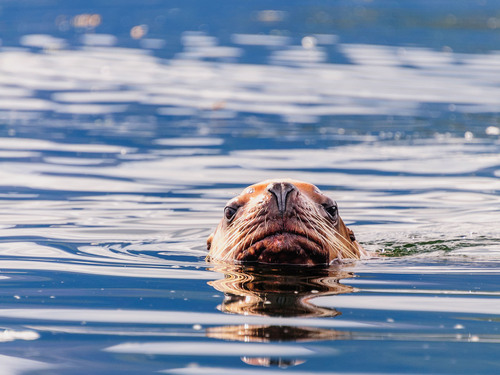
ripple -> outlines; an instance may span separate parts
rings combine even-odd
[[[14,243],[4,243],[0,244],[0,255],[5,256],[26,257],[49,258],[56,258],[58,259],[71,258],[72,256],[64,251],[49,246],[45,246],[39,245],[35,243],[25,242],[16,242]]]
[[[3,189],[15,186],[28,190],[61,194],[62,199],[34,200],[29,197],[6,195],[1,204],[0,222],[11,227],[3,229],[3,236],[39,236],[43,238],[85,241],[105,244],[138,241],[166,242],[163,254],[179,254],[183,252],[189,256],[200,256],[207,235],[220,219],[225,202],[249,184],[278,175],[313,182],[339,202],[343,219],[352,226],[358,237],[366,246],[380,249],[415,252],[470,250],[471,257],[480,257],[481,245],[491,260],[496,256],[495,243],[486,238],[499,238],[496,223],[500,184],[493,171],[500,163],[497,145],[448,142],[425,142],[406,147],[397,144],[351,145],[331,149],[257,150],[233,151],[228,155],[220,154],[219,148],[225,140],[217,137],[157,138],[156,145],[167,148],[146,154],[134,148],[110,145],[77,144],[18,138],[0,138],[0,147],[10,156],[30,154],[44,157],[44,162],[18,160],[4,165],[0,173]],[[436,239],[447,241],[447,249],[442,248]],[[64,157],[49,155],[55,151],[67,153]],[[189,200],[175,195],[190,195]],[[170,152],[170,147],[175,147],[176,152]],[[168,191],[168,196],[160,199]]]
[[[142,101],[144,97],[144,93],[129,91],[125,92],[117,91],[101,91],[99,92],[72,92],[58,93],[53,95],[52,98],[54,101],[63,102],[92,103],[104,102],[109,103],[134,102]]]
[[[340,43],[339,52],[352,64],[330,63],[326,52],[318,44],[332,44],[331,40],[324,36],[307,36],[303,45],[291,45],[289,37],[258,35],[233,34],[233,41],[241,46],[252,45],[272,47],[269,52],[270,65],[230,63],[227,59],[239,59],[245,51],[235,47],[220,45],[217,38],[201,33],[185,33],[181,39],[185,50],[171,59],[155,58],[147,50],[115,47],[115,36],[102,34],[85,34],[82,39],[85,46],[75,50],[63,49],[66,41],[46,35],[27,35],[22,40],[26,45],[43,47],[55,46],[59,49],[38,53],[27,51],[1,51],[3,65],[0,70],[7,84],[20,95],[23,90],[27,90],[21,100],[0,99],[0,108],[24,111],[42,110],[62,113],[97,114],[124,112],[130,107],[97,105],[104,101],[118,103],[140,103],[145,106],[167,105],[208,110],[221,107],[239,113],[270,114],[300,119],[297,115],[310,116],[367,115],[371,114],[404,115],[415,114],[422,104],[452,104],[456,110],[465,112],[478,106],[487,111],[495,111],[499,94],[495,54],[479,54],[471,55],[420,48]],[[68,103],[64,105],[30,97],[31,90],[55,91],[53,101]],[[214,63],[205,59],[227,60]]]
[[[315,351],[311,348],[307,348],[294,345],[249,344],[227,343],[212,343],[208,346],[203,342],[189,342],[173,343],[165,342],[143,343],[125,343],[102,349],[105,351],[115,353],[127,353],[157,355],[192,355],[193,349],[198,355],[205,356],[288,356],[305,356],[307,357],[315,355]],[[335,350],[331,350],[330,355],[335,354]]]
[[[170,269],[166,267],[154,267],[150,264],[143,267],[133,266],[129,266],[122,264],[112,266],[103,265],[102,259],[99,265],[87,265],[77,263],[52,261],[28,260],[1,260],[1,268],[4,270],[21,270],[38,271],[42,270],[45,272],[49,271],[74,273],[92,275],[115,276],[125,278],[140,278],[163,279],[207,280],[212,280],[216,277],[210,272],[206,271],[175,269]]]
[[[128,150],[130,152],[132,148],[101,144],[77,144],[54,142],[41,139],[23,138],[18,137],[14,138],[0,138],[0,149],[25,150],[30,150],[39,151],[43,150],[50,151],[65,151],[93,153],[120,153],[124,150]]]
[[[96,6],[91,15],[39,4],[19,13],[19,5],[2,7],[7,29],[0,52],[0,255],[2,370],[9,373],[42,372],[58,371],[62,373],[115,371],[216,374],[284,372],[248,366],[300,366],[290,372],[303,375],[314,370],[356,374],[374,372],[496,373],[493,361],[500,336],[494,332],[499,310],[500,234],[498,227],[500,148],[497,117],[500,92],[499,53],[493,51],[497,20],[488,13],[495,6],[460,6],[452,11],[443,3],[430,10],[412,4],[395,10],[368,2],[350,15],[340,8],[286,5],[287,11],[244,6],[238,11],[216,8],[214,15],[192,7],[169,8],[154,0],[147,9],[127,15],[125,29],[113,21],[125,7]],[[339,203],[340,213],[365,247],[390,255],[310,272],[239,267],[220,269],[205,262],[207,236],[223,216],[223,206],[248,184],[274,177],[289,177],[313,182]],[[397,19],[394,36],[387,38],[387,16]],[[331,30],[333,24],[341,36],[314,34],[310,30]],[[362,44],[355,32],[357,25],[368,31]],[[428,47],[436,34],[446,46]],[[363,353],[363,361],[353,361],[352,353]],[[206,31],[186,32],[178,27],[191,27]],[[198,21],[211,18],[210,28]]]
[[[500,300],[497,298],[487,298],[471,297],[467,298],[451,297],[425,297],[412,295],[406,296],[369,296],[365,295],[360,297],[352,296],[319,297],[315,299],[316,303],[324,307],[331,307],[355,309],[372,310],[405,311],[434,312],[450,313],[473,314],[497,315],[500,310]]]
[[[60,365],[57,365],[34,360],[4,355],[0,355],[0,360],[2,364],[2,371],[9,374],[20,374],[33,371],[46,371],[55,369],[60,367]]]
[[[0,317],[6,317],[16,319],[24,319],[48,321],[55,321],[99,323],[160,324],[175,324],[190,325],[203,323],[207,325],[220,324],[241,324],[296,325],[308,327],[323,327],[382,328],[378,325],[344,320],[335,320],[265,317],[247,317],[235,315],[226,315],[180,311],[127,310],[81,309],[50,309],[30,308],[28,309],[0,309]]]

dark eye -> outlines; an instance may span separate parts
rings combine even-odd
[[[226,206],[224,210],[224,215],[227,221],[231,221],[234,217],[238,209],[230,206]]]
[[[336,220],[338,212],[338,207],[335,205],[331,205],[329,206],[325,206],[324,208],[325,210],[332,219]]]

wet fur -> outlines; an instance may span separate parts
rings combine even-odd
[[[346,227],[339,215],[334,221],[325,210],[325,205],[336,203],[320,192],[318,188],[308,183],[292,180],[269,180],[248,187],[239,196],[228,202],[228,206],[238,208],[234,217],[231,221],[223,219],[207,241],[209,252],[209,260],[223,263],[248,262],[315,265],[320,264],[328,264],[335,260],[350,259],[359,259],[364,251],[354,238],[353,233]],[[282,212],[277,210],[276,200],[268,190],[270,185],[276,183],[292,184],[296,189],[289,194],[286,210]]]

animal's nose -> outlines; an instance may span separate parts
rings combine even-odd
[[[297,189],[293,184],[286,182],[275,182],[268,185],[267,189],[274,197],[276,201],[279,210],[282,215],[285,212],[288,198],[290,193]]]

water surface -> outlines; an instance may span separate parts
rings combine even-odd
[[[129,0],[119,4],[36,2],[4,3],[0,59],[0,363],[4,374],[141,374],[150,373],[189,374],[418,374],[498,374],[500,242],[500,125],[498,119],[500,96],[497,2],[426,2],[399,5],[389,1],[302,4],[298,2],[207,5],[198,1],[165,5],[152,0],[147,6]],[[275,269],[267,267],[221,267],[205,263],[206,239],[221,217],[225,202],[250,184],[273,177],[288,177],[313,182],[340,204],[340,214],[366,248],[383,253],[384,257],[320,269]]]

